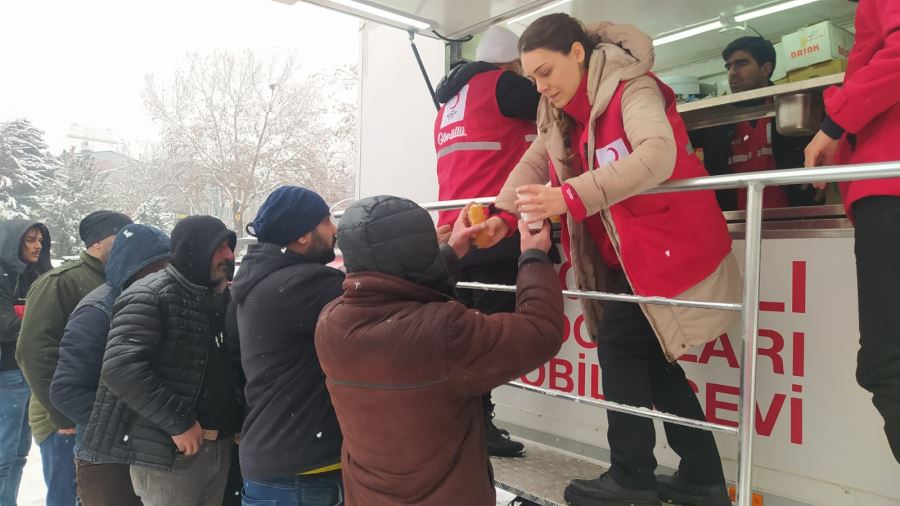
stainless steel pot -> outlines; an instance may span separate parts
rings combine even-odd
[[[808,92],[802,92],[793,94],[779,95],[775,96],[775,121],[778,134],[795,137],[815,135],[824,117],[824,107],[822,99],[819,94]]]

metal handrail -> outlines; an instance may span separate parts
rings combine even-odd
[[[892,178],[900,176],[900,159],[899,161],[810,168],[783,169],[748,173],[709,176],[669,181],[645,192],[647,194],[702,190],[716,190],[746,187],[754,183],[766,186],[778,186],[824,182],[841,182],[870,179]]]
[[[644,192],[649,194],[685,191],[733,189],[746,187],[753,183],[758,183],[767,186],[777,186],[814,183],[826,181],[831,182],[899,177],[900,161],[875,163],[811,168],[782,169],[747,173],[700,177],[670,181]],[[429,211],[438,211],[460,209],[471,202],[490,204],[494,202],[496,197],[482,197],[473,199],[461,199],[423,203],[419,205]],[[337,211],[332,215],[338,219],[343,215],[343,211]]]
[[[752,480],[753,438],[755,430],[754,409],[756,402],[757,344],[759,326],[759,295],[763,191],[765,187],[798,184],[900,177],[900,161],[889,162],[801,169],[791,169],[685,179],[667,182],[646,192],[652,194],[682,191],[710,190],[746,188],[747,198],[743,300],[741,304],[718,303],[569,290],[563,291],[566,295],[583,298],[725,310],[741,310],[744,348],[739,390],[741,402],[739,410],[740,421],[737,428],[677,416],[644,408],[603,401],[590,400],[516,382],[508,382],[509,386],[575,402],[685,426],[738,435],[738,456],[737,506],[752,506]],[[487,197],[420,204],[425,210],[434,211],[458,209],[473,201],[482,204],[492,204],[496,198]],[[457,283],[458,288],[516,291],[514,286],[475,283]],[[334,213],[339,218],[344,212]]]
[[[556,398],[565,399],[580,404],[643,417],[681,425],[689,427],[734,435],[738,435],[738,427],[735,427],[692,419],[688,419],[664,412],[642,407],[637,407],[605,400],[584,399],[584,398],[560,392],[546,389],[518,382],[512,381],[505,384],[508,386]]]
[[[653,296],[649,297],[623,294],[614,294],[605,292],[570,290],[562,290],[563,295],[567,296],[587,299],[637,303],[683,307],[688,307],[719,310],[742,311],[742,303],[704,302]],[[485,290],[492,291],[515,292],[517,287],[512,285],[490,284],[475,282],[458,282],[455,287],[463,289]]]

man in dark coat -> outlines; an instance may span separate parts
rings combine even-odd
[[[556,273],[546,253],[550,247],[549,222],[534,236],[522,221],[516,313],[485,314],[468,308],[452,298],[457,259],[468,253],[471,237],[480,227],[467,227],[463,213],[455,223],[448,245],[439,246],[430,215],[424,209],[405,199],[384,196],[362,199],[348,209],[339,224],[338,241],[347,271],[343,296],[324,308],[316,329],[316,348],[343,435],[342,468],[347,504],[495,505],[495,492],[487,453],[482,394],[530,371],[554,356],[562,344],[563,301]]]
[[[228,351],[224,345],[225,314],[222,294],[225,290],[236,237],[220,220],[209,216],[191,216],[180,221],[173,230],[171,238],[172,255],[168,267],[136,282],[124,291],[116,302],[95,403],[77,455],[84,460],[128,464],[135,492],[146,506],[174,506],[221,505],[234,445],[233,439],[240,429],[242,413]]]
[[[321,504],[337,504],[342,496],[340,462],[341,434],[314,347],[314,332],[321,308],[341,294],[344,274],[326,265],[333,260],[336,229],[330,218],[329,207],[319,195],[305,188],[286,186],[277,189],[268,197],[247,230],[260,241],[250,247],[235,278],[233,293],[238,321],[243,369],[246,376],[247,415],[243,425],[240,454],[245,499],[249,501],[275,501],[279,504],[306,504],[301,498],[315,492],[328,499]]]

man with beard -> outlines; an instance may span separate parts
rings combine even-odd
[[[711,175],[732,174],[801,167],[803,160],[803,150],[811,137],[790,137],[779,134],[772,118],[760,118],[696,131],[691,134],[697,145],[703,148],[705,166]],[[732,93],[738,93],[775,85],[771,80],[777,61],[775,48],[770,41],[758,36],[744,36],[733,41],[723,50],[722,55]],[[763,196],[763,208],[806,206],[822,203],[823,195],[819,195],[816,190],[808,185],[766,186]],[[720,207],[725,211],[746,209],[746,192],[730,189],[716,191]],[[761,106],[772,98],[747,101],[735,104],[739,107]]]
[[[132,483],[144,506],[221,506],[234,445],[233,438],[240,430],[242,411],[224,340],[225,319],[221,302],[237,237],[219,220],[210,216],[191,216],[179,221],[171,235],[171,254],[169,266],[132,284],[116,301],[95,403],[79,449],[79,457],[85,460],[129,464]]]
[[[243,426],[240,453],[245,503],[288,504],[341,504],[343,494],[340,465],[342,437],[314,346],[314,332],[321,308],[342,293],[343,273],[325,265],[333,260],[336,229],[330,218],[329,207],[321,197],[312,191],[296,186],[282,186],[269,196],[247,229],[259,242],[249,248],[232,285],[239,330],[242,366],[246,377],[247,414]]]

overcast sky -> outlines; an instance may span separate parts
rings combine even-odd
[[[55,154],[73,143],[65,138],[73,122],[99,129],[109,128],[128,143],[137,143],[153,137],[155,130],[144,112],[141,96],[145,74],[168,75],[182,60],[186,52],[218,49],[292,49],[298,52],[304,69],[313,72],[333,65],[358,62],[358,19],[301,2],[291,6],[267,0],[0,0],[0,122],[24,116],[46,132],[46,140]]]

